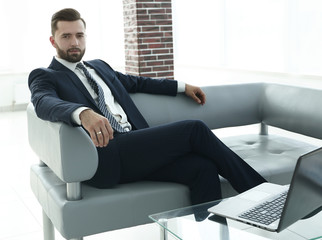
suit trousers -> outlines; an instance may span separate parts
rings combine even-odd
[[[217,138],[213,133],[202,121],[196,120],[186,120],[154,127],[142,129],[120,134],[116,134],[114,138],[105,149],[107,158],[110,151],[113,157],[119,157],[120,165],[120,183],[127,183],[142,180],[147,180],[173,182],[184,184],[190,188],[192,204],[196,204],[209,201],[216,200],[221,198],[221,192],[219,175],[227,179],[236,191],[242,192],[266,181],[266,180],[230,149]],[[105,167],[104,160],[100,160],[98,170],[90,184],[99,187],[103,187],[108,184],[104,182],[104,177]]]

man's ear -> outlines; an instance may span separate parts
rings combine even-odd
[[[56,45],[55,40],[53,36],[51,36],[50,39],[49,39],[53,47],[56,48]]]

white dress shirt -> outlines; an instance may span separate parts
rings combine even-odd
[[[131,130],[131,126],[128,121],[127,116],[123,109],[115,99],[113,95],[107,85],[100,77],[95,71],[95,70],[89,67],[84,64],[84,65],[93,77],[96,82],[102,87],[104,94],[106,104],[107,108],[113,115],[122,127],[129,127]],[[98,98],[97,94],[95,92],[89,84],[86,77],[82,71],[75,66],[79,63],[72,63],[60,58],[55,57],[57,61],[72,71],[78,76],[80,80],[84,85],[94,100],[97,102]],[[80,107],[73,112],[72,117],[73,120],[76,124],[81,125],[81,121],[79,117],[80,113],[84,110],[89,108],[84,107]],[[178,82],[178,92],[185,92],[185,83],[181,82]]]

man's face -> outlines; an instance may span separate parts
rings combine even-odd
[[[52,44],[56,49],[58,57],[73,63],[81,61],[82,58],[85,53],[86,46],[86,42],[85,27],[81,20],[75,21],[59,21],[57,24],[57,29],[54,36],[49,37]]]

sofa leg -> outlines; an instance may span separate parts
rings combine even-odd
[[[43,228],[44,240],[55,240],[55,236],[54,227],[51,221],[48,217],[46,213],[43,210],[42,214],[43,218]]]
[[[260,126],[260,135],[268,135],[268,127],[265,123],[261,123]]]

